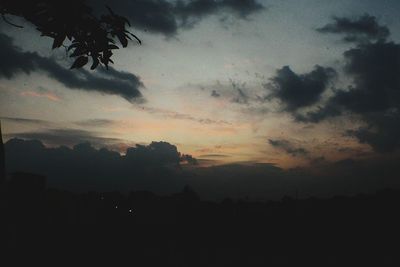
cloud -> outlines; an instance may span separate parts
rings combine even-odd
[[[97,147],[101,147],[110,146],[114,144],[125,142],[125,140],[114,138],[103,137],[99,134],[83,130],[77,129],[70,129],[59,128],[55,129],[48,129],[41,131],[27,132],[15,133],[11,133],[6,135],[7,138],[13,138],[32,139],[41,140],[44,144],[52,146],[56,146],[63,145],[72,146],[78,143],[89,142]]]
[[[389,29],[385,26],[381,26],[377,21],[376,17],[366,14],[362,15],[362,16],[355,18],[337,17],[333,17],[334,22],[326,25],[316,30],[321,33],[327,33],[340,34],[344,35],[343,40],[347,42],[363,42],[371,40],[381,40],[385,39],[389,37],[390,33]]]
[[[356,118],[361,125],[357,128],[346,131],[345,135],[355,137],[361,143],[370,145],[375,151],[383,153],[393,152],[400,148],[400,44],[385,40],[389,35],[389,30],[385,27],[378,25],[374,17],[366,15],[356,20],[343,18],[337,21],[337,26],[327,26],[320,28],[327,32],[348,33],[353,34],[357,33],[364,34],[365,40],[355,40],[355,46],[344,52],[344,74],[352,80],[352,84],[348,88],[333,91],[333,96],[328,99],[325,104],[321,105],[316,109],[303,114],[295,114],[296,121],[316,123],[336,116],[351,115]]]
[[[138,145],[128,148],[125,156],[105,148],[96,149],[89,143],[80,143],[70,148],[64,146],[48,148],[39,141],[31,140],[12,139],[5,143],[5,152],[7,156],[7,171],[24,171],[42,174],[47,176],[49,185],[71,190],[100,190],[104,191],[115,190],[125,191],[132,190],[150,190],[160,192],[177,192],[183,188],[184,182],[179,176],[179,166],[182,161],[196,161],[192,156],[181,154],[174,145],[164,142],[153,142],[148,145]]]
[[[17,117],[0,117],[0,120],[4,120],[5,121],[17,123],[24,124],[30,124],[43,125],[47,125],[51,124],[50,122],[45,120],[33,119]]]
[[[295,121],[299,122],[312,123],[318,123],[326,119],[339,116],[343,114],[343,112],[341,108],[335,104],[329,102],[324,106],[320,106],[316,109],[312,111],[309,111],[304,114],[300,113],[297,113],[293,114]]]
[[[203,91],[208,92],[212,98],[216,98],[223,102],[232,103],[249,107],[253,104],[257,103],[262,104],[265,102],[264,97],[259,95],[263,95],[264,91],[258,84],[253,84],[253,83],[249,85],[245,82],[239,80],[229,79],[228,81],[222,82],[218,80],[212,83],[196,84],[195,85],[191,84],[190,85]]]
[[[219,93],[218,94],[216,90],[212,90],[211,96],[214,97],[218,98],[219,97],[221,96]]]
[[[29,74],[33,72],[44,72],[49,77],[63,84],[66,88],[80,90],[99,92],[103,94],[118,95],[131,102],[142,100],[142,96],[139,90],[143,85],[139,77],[133,74],[109,68],[108,71],[100,69],[94,72],[90,72],[84,69],[74,70],[67,69],[61,66],[53,59],[43,57],[35,52],[24,52],[13,44],[11,38],[4,34],[0,33],[0,64],[0,78],[11,79],[21,73]],[[39,96],[37,92],[34,96]]]
[[[317,65],[312,72],[301,74],[297,74],[291,70],[289,66],[285,66],[282,68],[277,70],[275,76],[270,79],[270,83],[265,86],[273,91],[268,97],[268,99],[278,99],[285,105],[284,109],[287,111],[294,112],[301,108],[310,106],[316,103],[321,99],[321,95],[327,90],[331,82],[336,75],[336,71],[331,68],[325,68]]]
[[[309,154],[309,151],[303,148],[294,146],[292,143],[287,140],[279,139],[269,139],[268,141],[270,145],[281,150],[282,150],[288,154],[292,155],[294,157],[301,156],[305,156]]]
[[[261,4],[253,0],[221,0],[223,1],[215,0],[192,0],[185,4],[182,2],[178,2],[176,7],[176,11],[183,21],[183,25],[191,25],[197,22],[201,18],[209,15],[221,13],[229,13],[234,15],[239,18],[246,18],[253,13],[258,12],[266,8]]]
[[[127,17],[134,28],[148,31],[154,33],[160,33],[169,36],[176,35],[179,29],[187,29],[192,27],[202,19],[210,15],[230,14],[240,19],[248,19],[249,16],[265,9],[263,5],[254,0],[200,0],[178,1],[154,0],[115,0],[113,1],[104,1],[118,13]],[[103,6],[97,1],[92,1],[94,6]]]
[[[334,95],[329,99],[325,105],[314,111],[308,112],[307,114],[297,116],[298,121],[317,123],[322,120],[346,114],[352,114],[358,116],[359,120],[365,125],[357,130],[348,131],[347,134],[356,138],[362,143],[368,144],[378,152],[392,152],[400,147],[400,78],[398,74],[400,73],[400,44],[392,42],[380,41],[375,42],[363,43],[344,52],[345,65],[344,70],[345,74],[353,80],[353,84],[349,88],[335,91]]]
[[[363,114],[363,120],[367,123],[367,127],[366,125],[355,130],[351,130],[347,131],[347,135],[356,137],[360,143],[364,143],[368,144],[376,151],[383,153],[392,152],[399,148],[400,148],[400,114],[398,110],[394,113],[381,113]]]
[[[223,120],[215,120],[208,118],[203,118],[195,117],[191,115],[177,112],[158,108],[144,106],[140,106],[138,107],[134,107],[145,112],[152,114],[156,114],[167,118],[181,120],[187,120],[192,121],[203,124],[208,124],[227,125],[231,125],[231,123]]]
[[[87,120],[84,120],[75,122],[76,125],[86,127],[105,127],[110,126],[114,124],[115,124],[115,122],[114,120],[104,119],[91,119]]]
[[[225,158],[230,157],[229,155],[221,154],[205,154],[201,155],[198,157],[203,158]]]
[[[51,101],[58,102],[62,99],[53,93],[43,93],[32,91],[24,91],[19,94],[22,96],[34,97],[45,98]]]
[[[251,99],[250,98],[245,92],[246,84],[245,82],[240,84],[239,82],[236,82],[232,80],[230,80],[233,90],[234,88],[235,95],[231,100],[231,102],[239,104],[245,104],[247,105]]]
[[[378,42],[374,43],[362,44],[345,52],[344,55],[346,61],[345,72],[354,79],[354,86],[347,91],[339,91],[334,100],[344,105],[353,112],[385,111],[389,108],[400,106],[400,78],[398,74],[400,70],[400,45],[392,42]]]
[[[187,163],[191,165],[198,165],[198,160],[191,155],[186,154],[182,154],[180,158],[180,160]]]
[[[171,164],[177,166],[181,161],[181,155],[178,151],[176,146],[171,144],[167,142],[161,142],[153,142],[147,146],[145,145],[137,145],[133,147],[128,148],[126,152],[126,159],[130,160],[141,165],[162,165],[160,166]]]

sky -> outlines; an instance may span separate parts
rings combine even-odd
[[[133,1],[119,0],[108,3],[113,9],[131,21],[131,29],[142,41],[141,45],[131,42],[128,47],[115,52],[113,70],[67,70],[71,62],[62,49],[51,50],[52,40],[39,35],[33,27],[17,18],[11,19],[23,25],[24,29],[18,29],[4,23],[0,24],[0,42],[2,59],[0,65],[0,115],[5,138],[38,139],[48,147],[69,146],[88,141],[96,148],[106,147],[124,154],[127,148],[136,144],[147,145],[154,141],[164,141],[176,146],[181,153],[192,155],[198,160],[198,167],[222,166],[228,164],[259,164],[287,171],[299,168],[310,168],[314,173],[333,164],[351,159],[358,162],[389,162],[397,158],[400,145],[400,20],[398,13],[400,2],[393,0],[340,0],[336,1],[306,0],[223,0],[159,1]],[[98,12],[107,1],[90,1]]]

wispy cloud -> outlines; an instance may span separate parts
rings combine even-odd
[[[45,145],[56,146],[63,145],[72,146],[79,143],[88,142],[92,144],[97,147],[107,147],[121,143],[127,142],[122,139],[105,137],[100,133],[82,130],[78,129],[60,128],[55,129],[49,129],[37,131],[24,132],[10,133],[5,136],[8,138],[15,138],[30,139],[34,139],[42,141]]]
[[[24,91],[19,94],[22,96],[31,97],[44,98],[48,99],[48,100],[56,102],[60,102],[61,100],[61,98],[60,97],[53,93],[47,92],[48,93],[43,93],[32,91]]]
[[[213,120],[215,119],[196,117],[189,114],[181,113],[169,110],[151,107],[145,106],[141,106],[139,107],[133,107],[135,108],[142,111],[152,114],[158,115],[166,118],[173,119],[182,120],[186,120],[195,122],[203,124],[207,124],[226,125],[232,125],[232,123],[224,120]]]
[[[86,127],[105,127],[114,125],[116,122],[117,121],[106,119],[90,119],[86,120],[83,120],[74,122],[75,125]]]
[[[50,122],[45,120],[35,119],[26,118],[16,117],[0,117],[0,120],[2,120],[16,123],[27,124],[33,124],[44,125],[48,125],[52,123]]]
[[[197,157],[202,158],[225,158],[229,157],[229,155],[221,154],[204,154]]]

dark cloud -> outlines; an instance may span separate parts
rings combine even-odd
[[[85,142],[89,142],[97,147],[102,147],[107,146],[118,143],[124,142],[124,140],[120,139],[104,137],[96,133],[91,132],[77,129],[48,129],[41,131],[29,132],[15,133],[11,133],[6,135],[7,138],[14,138],[31,139],[42,140],[44,144],[52,146],[56,146],[63,145],[72,146],[75,144]]]
[[[399,111],[384,114],[383,113],[363,114],[363,120],[369,125],[353,130],[349,130],[347,133],[348,135],[356,137],[361,143],[365,143],[370,145],[374,150],[383,153],[392,152],[400,147],[400,115]]]
[[[116,0],[112,1],[104,1],[118,13],[127,17],[130,21],[133,27],[139,29],[155,33],[160,33],[169,36],[176,35],[179,29],[189,28],[196,24],[203,18],[210,15],[223,14],[231,14],[236,17],[242,19],[246,19],[251,15],[265,9],[266,8],[255,0],[200,0],[178,1],[154,0]],[[94,6],[101,6],[98,1],[92,1]]]
[[[191,155],[186,154],[182,154],[181,157],[181,161],[185,162],[191,165],[198,165],[198,160]]]
[[[331,68],[325,68],[317,65],[313,71],[305,74],[297,74],[291,70],[289,66],[285,66],[277,71],[275,76],[270,79],[270,83],[265,86],[272,90],[272,92],[268,97],[270,99],[278,99],[285,105],[284,110],[293,112],[301,108],[313,105],[319,101],[322,94],[328,87],[333,78],[336,76],[336,71]]]
[[[317,29],[318,32],[325,33],[344,34],[344,41],[349,42],[362,42],[370,40],[379,40],[386,39],[390,34],[389,29],[385,26],[381,26],[377,21],[376,17],[372,16],[368,14],[364,14],[364,15],[356,18],[336,17],[333,18],[334,22]]]
[[[363,114],[373,112],[385,112],[391,109],[400,107],[400,79],[399,75],[400,67],[400,45],[392,42],[379,41],[375,43],[370,43],[360,44],[356,47],[350,49],[344,53],[345,65],[344,70],[347,75],[353,79],[353,85],[346,90],[338,90],[332,99],[328,102],[327,107],[331,110],[338,107],[342,107],[357,114]],[[326,112],[326,110],[321,111]]]
[[[358,44],[343,53],[345,62],[344,73],[352,79],[352,85],[346,89],[336,90],[331,98],[323,105],[305,114],[295,114],[296,121],[317,123],[323,120],[342,115],[349,114],[359,119],[362,126],[357,129],[348,130],[345,135],[357,138],[360,143],[368,144],[376,151],[384,153],[394,151],[400,148],[400,44],[386,40],[391,32],[384,26],[378,24],[375,17],[365,15],[357,19],[336,18],[334,24],[329,24],[319,30],[323,32],[340,33],[346,34],[346,38]]]
[[[339,91],[335,97],[335,101],[345,106],[352,111],[360,113],[379,111],[384,111],[389,108],[400,107],[400,45],[392,42],[379,42],[375,43],[362,44],[345,52],[344,55],[346,61],[345,72],[354,79],[354,86],[347,91]]]
[[[346,75],[353,79],[353,85],[346,89],[338,90],[334,94],[325,105],[316,110],[303,115],[298,115],[296,120],[306,122],[316,122],[333,117],[348,113],[356,115],[365,126],[358,129],[347,132],[347,134],[355,137],[362,143],[370,144],[376,151],[383,152],[388,152],[396,150],[400,147],[400,111],[400,44],[383,41],[359,44],[355,47],[350,49],[344,53],[345,62],[345,66],[344,70]]]
[[[139,78],[133,74],[109,68],[109,71],[100,69],[95,72],[90,72],[83,69],[75,70],[70,70],[61,66],[53,59],[43,57],[35,52],[24,52],[17,47],[13,45],[11,38],[6,35],[0,33],[0,78],[10,79],[22,72],[28,74],[36,71],[45,73],[51,78],[59,82],[68,88],[72,89],[99,92],[105,94],[118,95],[131,102],[142,100],[142,96],[139,90],[143,85]]]
[[[265,7],[261,4],[254,0],[193,0],[186,3],[179,1],[177,2],[176,9],[177,14],[181,17],[184,26],[191,25],[195,23],[201,18],[210,15],[221,13],[230,13],[240,18],[246,18],[253,13],[263,10]]]
[[[181,156],[177,149],[177,147],[167,142],[153,142],[147,146],[145,145],[136,145],[136,147],[132,147],[127,149],[126,154],[126,158],[141,165],[161,165],[161,166],[170,164],[175,165],[179,165],[181,160]]]
[[[329,102],[329,103],[324,106],[320,106],[315,110],[306,112],[305,114],[299,113],[297,113],[293,114],[294,118],[297,122],[303,122],[307,123],[309,122],[314,123],[318,123],[326,119],[339,116],[343,114],[343,112],[341,108],[334,104]]]
[[[98,150],[88,143],[81,143],[69,148],[64,146],[52,148],[45,147],[40,141],[32,140],[11,139],[4,145],[7,157],[7,171],[24,171],[47,175],[49,186],[54,186],[72,190],[99,190],[103,191],[116,190],[124,191],[135,190],[150,190],[158,192],[176,192],[184,186],[183,180],[179,176],[179,166],[181,161],[196,161],[193,157],[179,153],[176,147],[166,142],[153,142],[148,145],[138,145],[128,148],[125,155],[103,148]]]
[[[289,154],[295,157],[300,156],[305,156],[309,154],[309,151],[301,147],[297,147],[293,144],[287,140],[279,139],[269,139],[268,141],[270,145],[281,150],[282,150],[288,154]]]

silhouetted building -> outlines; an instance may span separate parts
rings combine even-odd
[[[10,180],[8,181],[9,189],[13,191],[18,191],[22,192],[26,194],[35,194],[44,192],[46,188],[46,177],[41,175],[29,173],[19,172],[14,173],[10,174]]]
[[[6,177],[5,170],[5,155],[4,146],[2,138],[1,124],[1,120],[0,122],[0,184],[3,184],[5,181],[5,175]]]

